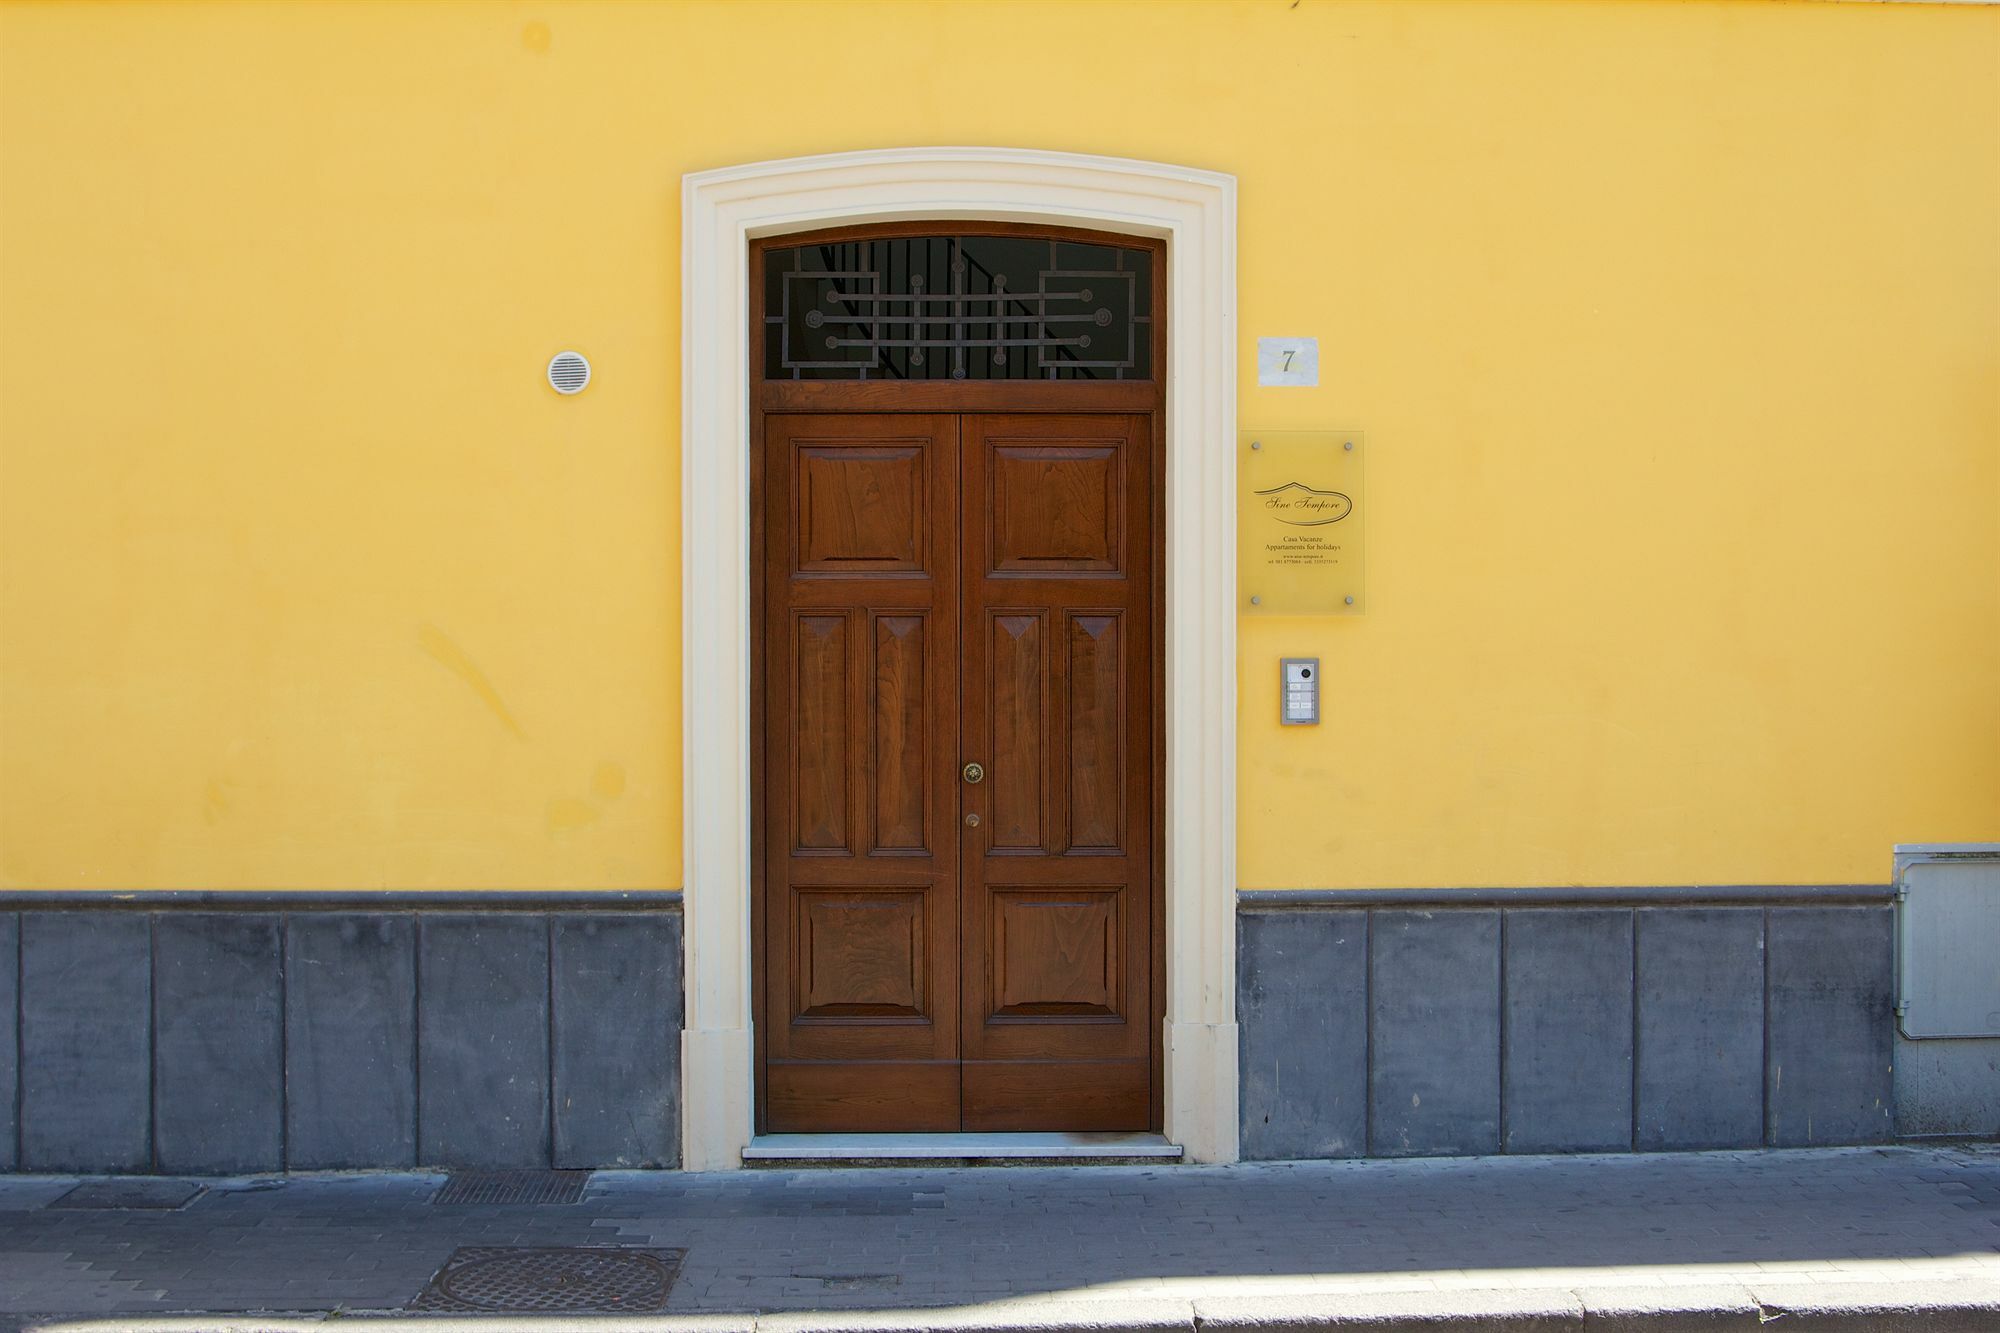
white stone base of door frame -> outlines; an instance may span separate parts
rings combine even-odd
[[[750,671],[748,248],[750,239],[829,226],[915,219],[1032,221],[1168,238],[1166,579],[1166,1135],[1197,1162],[1234,1161],[1238,1139],[1235,998],[1235,543],[1236,207],[1234,177],[1178,166],[1073,154],[989,148],[890,149],[785,160],[690,174],[683,181],[683,662],[686,1023],[683,1044],[683,1165],[696,1170],[738,1169],[752,1137]]]
[[[682,1168],[694,1170],[728,1170],[741,1164],[741,1152],[749,1141],[754,1107],[754,1042],[750,1028],[736,1029],[683,1029],[681,1042]]]
[[[1171,1134],[1173,1126],[1227,1126],[1226,1154],[1214,1141],[1198,1146],[1178,1137],[1193,1161],[1232,1161],[1236,1159],[1239,1113],[1238,1025],[1233,1021],[1221,1023],[1177,1022],[1170,1015],[1165,1021],[1165,1120]],[[1229,941],[1233,961],[1234,937],[1232,919]],[[1231,995],[1235,985],[1232,966]]]

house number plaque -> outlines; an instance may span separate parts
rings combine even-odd
[[[1238,607],[1246,615],[1310,616],[1361,613],[1365,607],[1363,580],[1365,505],[1363,436],[1356,432],[1284,431],[1245,431],[1239,440]]]

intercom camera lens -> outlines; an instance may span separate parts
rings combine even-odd
[[[1311,668],[1301,668],[1301,679],[1309,679],[1312,674]]]

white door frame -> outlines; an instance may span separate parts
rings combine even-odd
[[[752,1017],[749,482],[748,243],[754,238],[838,225],[917,219],[1031,221],[1166,238],[1169,289],[1167,386],[1165,880],[1166,903],[1165,1130],[1196,1161],[1234,1161],[1238,1138],[1235,988],[1236,531],[1235,527],[1236,183],[1230,175],[1131,160],[1029,150],[943,148],[857,152],[768,162],[686,175],[683,185],[683,670],[686,1007],[682,1043],[683,1165],[692,1170],[737,1169],[751,1136],[755,1068]]]

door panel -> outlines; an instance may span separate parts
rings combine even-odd
[[[1069,762],[1065,776],[1069,826],[1068,852],[1120,852],[1125,841],[1123,826],[1126,718],[1122,612],[1070,615],[1067,672],[1069,688]]]
[[[796,939],[793,1012],[801,1018],[925,1018],[928,930],[926,892],[920,889],[854,890],[794,889]]]
[[[957,1129],[959,1113],[958,688],[958,422],[953,416],[767,416],[763,459],[763,893],[766,1128],[774,1131]]]
[[[847,736],[849,677],[848,615],[842,614],[801,614],[792,619],[795,747],[793,753],[794,854],[851,855],[847,802],[852,755]]]
[[[889,571],[924,573],[925,455],[923,448],[903,442],[863,443],[801,445],[796,454],[798,506],[794,559],[798,571],[838,575]]]
[[[964,418],[961,507],[965,549],[963,691],[966,758],[983,764],[989,777],[964,789],[966,810],[983,818],[963,831],[964,1129],[1146,1129],[1150,1120],[1152,933],[1152,672],[1130,661],[1129,644],[1150,644],[1152,607],[1151,430],[1146,415],[990,415]]]
[[[986,760],[990,826],[984,843],[994,853],[1039,852],[1044,841],[1046,795],[1041,777],[1048,748],[1047,682],[1049,673],[1046,609],[1018,608],[990,614],[984,693],[991,703],[990,733],[983,744],[971,740],[980,733],[968,732],[968,756],[1007,753],[1015,761],[999,767]]]
[[[1011,577],[1089,573],[1118,575],[1122,547],[1123,453],[1105,444],[994,443],[989,454],[991,541],[989,575]]]
[[[988,1022],[1056,1016],[1122,1019],[1121,1005],[1124,998],[1120,887],[1088,888],[995,887],[990,888],[993,992],[987,1002]]]
[[[1145,1129],[1154,1122],[1154,584],[1152,418],[1144,414],[1000,415],[768,415],[762,419],[762,873],[763,1125],[768,1132]]]
[[[931,768],[929,747],[936,742],[926,724],[926,676],[927,618],[920,614],[874,614],[873,709],[875,852],[881,855],[895,851],[926,855],[929,847],[926,790]]]

